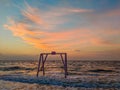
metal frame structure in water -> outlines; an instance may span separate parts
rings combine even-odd
[[[39,71],[43,71],[43,77],[45,75],[45,71],[44,66],[47,59],[48,55],[60,55],[63,65],[64,68],[63,68],[65,72],[65,78],[66,78],[68,74],[67,67],[67,53],[57,53],[53,51],[54,52],[48,53],[41,53],[39,59],[38,68],[36,77],[37,76],[38,78],[39,72]],[[41,62],[42,64],[40,68],[40,66]],[[64,57],[63,58],[63,56],[64,56]]]

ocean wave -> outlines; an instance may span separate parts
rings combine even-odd
[[[79,81],[76,82],[74,79],[70,78],[72,79],[69,78],[65,79],[60,79],[52,77],[43,77],[43,76],[36,78],[38,77],[28,76],[14,75],[3,75],[5,76],[0,76],[0,80],[8,81],[17,82],[25,83],[34,84],[34,83],[38,84],[53,85],[61,86],[66,87],[77,87],[92,88],[120,88],[120,82],[103,82],[99,81],[93,82],[85,80],[87,81],[81,81],[77,82]]]
[[[11,67],[0,67],[0,71],[7,71],[20,70],[34,70],[36,68],[29,68],[17,66],[13,66]]]

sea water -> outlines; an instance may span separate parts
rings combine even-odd
[[[31,61],[29,60],[8,60],[10,61],[1,60],[0,63],[0,90],[120,90],[120,61],[90,61],[72,60],[68,60],[68,74],[67,78],[64,78],[64,70],[62,62],[59,60],[50,60],[46,61],[45,66],[45,76],[42,75],[42,71],[41,70],[38,77],[36,77],[38,62],[38,60]]]

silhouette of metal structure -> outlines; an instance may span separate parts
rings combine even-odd
[[[38,77],[40,71],[43,71],[43,77],[45,75],[45,71],[44,66],[47,59],[48,55],[60,55],[64,68],[63,68],[65,72],[65,78],[66,78],[68,74],[67,67],[67,53],[57,53],[54,51],[50,53],[41,53],[39,59],[38,66],[37,75],[36,76]],[[41,66],[40,68],[40,64],[42,64]],[[64,57],[63,58],[63,56],[64,56]]]

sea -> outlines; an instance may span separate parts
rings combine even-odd
[[[38,60],[0,60],[0,90],[120,90],[120,61],[114,61],[116,60],[110,61],[96,61],[72,60],[68,60],[68,75],[66,79],[64,76],[64,72],[63,63],[60,61],[62,60],[47,60],[45,64],[45,73],[44,77],[41,70],[38,77],[36,77],[36,76],[38,64]]]

